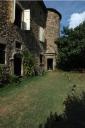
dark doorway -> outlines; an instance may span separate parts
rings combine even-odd
[[[21,76],[21,65],[22,61],[21,54],[15,54],[14,57],[14,74],[17,76]]]
[[[0,44],[0,64],[5,64],[5,51],[6,45],[2,44]]]
[[[40,64],[42,64],[43,60],[43,56],[44,55],[40,54]]]
[[[53,70],[53,59],[47,59],[47,70]]]

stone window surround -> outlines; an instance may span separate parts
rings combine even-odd
[[[10,60],[14,60],[14,54],[19,53],[23,54],[22,53],[23,47],[23,42],[19,40],[16,40],[15,38],[14,45],[14,51],[13,49],[12,55],[10,59]],[[16,42],[19,42],[21,45],[21,49],[19,49],[17,50],[16,46]]]
[[[14,61],[14,55],[18,53],[22,54],[23,46],[22,44],[24,43],[19,40],[15,40],[14,43],[14,51],[12,53],[12,57],[10,59],[11,62],[13,67],[12,68],[11,74],[13,75],[14,73],[14,67],[13,69],[14,65],[13,63]],[[16,47],[16,41],[21,43],[21,50],[18,50],[17,52],[15,45]],[[23,64],[23,60],[24,62],[23,57],[22,58],[21,71],[21,75],[22,77],[24,73]]]
[[[12,14],[12,18],[11,22],[14,23],[15,19],[15,14],[16,4],[22,9],[20,10],[24,10],[24,9],[20,3],[16,0],[13,0],[13,9]]]
[[[18,40],[15,40],[14,43],[14,47],[15,51],[18,50],[18,51],[22,51],[22,42]],[[16,43],[17,41],[20,45],[21,43],[21,48],[16,48]]]
[[[22,13],[22,17],[21,28],[23,30],[30,30],[30,9],[24,9]],[[23,28],[23,24],[24,22],[24,26]]]
[[[41,26],[39,26],[39,41],[44,42],[45,42],[45,28],[44,28]]]
[[[13,11],[12,18],[11,22],[14,23],[15,19],[15,14],[16,8],[16,4],[20,7],[22,11],[21,24],[21,29],[24,30],[27,28],[23,28],[24,16],[24,11],[31,10],[29,8],[25,10],[25,8],[23,8],[21,4],[20,5],[19,1],[15,0],[13,0]],[[27,30],[30,30],[30,22],[29,25],[29,29]],[[30,17],[30,16],[29,15],[29,17]],[[25,19],[26,19],[26,18],[25,17]],[[25,23],[24,22],[24,24],[25,24]]]
[[[14,0],[15,1],[14,5],[15,3],[14,7],[15,5],[14,12],[13,10],[14,16],[13,14],[14,18],[14,22],[15,22],[16,14],[15,15],[16,10],[16,6],[17,4],[22,11],[21,21],[20,26],[20,30],[22,27],[23,15],[24,8],[22,6],[18,1]]]

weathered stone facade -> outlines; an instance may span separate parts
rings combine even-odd
[[[43,58],[44,56],[44,49],[43,44],[45,44],[45,41],[42,41],[42,43],[39,39],[39,30],[41,26],[45,31],[46,25],[47,11],[45,6],[43,2],[37,1],[39,2],[35,1],[32,1],[29,6],[30,10],[31,18],[31,22],[30,24],[31,28],[29,32],[24,32],[26,33],[25,34],[25,39],[24,37],[25,41],[24,42],[26,43],[26,47],[28,44],[29,51],[35,56],[36,60],[36,65],[38,69],[39,67],[39,70],[44,70],[44,64],[42,68],[42,65],[40,63],[40,54],[43,54]],[[28,7],[26,3],[26,1],[23,1],[20,3],[24,6],[23,7],[27,9]],[[29,37],[28,34],[28,33],[29,33]]]
[[[56,68],[56,59],[58,50],[57,49],[57,44],[56,46],[55,41],[59,38],[60,34],[60,22],[61,16],[59,12],[58,12],[54,9],[49,8],[47,14],[46,29],[46,46],[47,46],[45,54],[45,70],[55,70]]]
[[[19,41],[23,46],[23,41],[22,37],[21,32],[18,27],[13,24],[12,21],[13,23],[12,18],[12,13],[13,15],[12,9],[13,5],[13,1],[0,1],[0,18],[1,16],[0,25],[0,44],[4,44],[6,46],[5,49],[5,63],[4,63],[8,69],[11,74],[14,74],[14,56],[16,53],[20,53],[21,55],[21,50],[17,50],[15,47],[16,40],[17,41]],[[22,69],[21,74],[23,74],[22,70],[23,71]],[[21,65],[22,67],[22,64]]]
[[[20,1],[16,0],[10,1],[5,1],[1,0],[0,3],[0,44],[1,44],[5,45],[5,63],[4,63],[7,67],[10,73],[12,74],[16,74],[15,68],[16,68],[15,64],[19,64],[21,68],[17,69],[22,71],[18,74],[20,75],[24,75],[23,72],[24,71],[23,66],[23,58],[18,58],[15,61],[16,55],[22,55],[23,53],[22,51],[27,49],[29,51],[33,54],[36,59],[36,67],[39,71],[42,70],[46,69],[47,71],[46,64],[47,54],[50,53],[55,54],[54,58],[55,57],[56,59],[56,48],[55,51],[52,48],[50,51],[50,45],[55,48],[54,42],[57,37],[57,34],[59,37],[59,27],[60,15],[56,13],[52,12],[50,12],[47,10],[43,2],[44,1]],[[21,27],[21,18],[23,17],[18,17],[19,18],[19,22],[17,24],[17,16],[16,13],[18,13],[19,16],[22,16],[24,10],[26,10],[29,9],[30,11],[30,30],[23,30]],[[46,36],[45,38],[45,34],[41,40],[40,30],[42,30],[44,34],[46,31]],[[19,12],[17,12],[15,13],[15,12],[18,8]],[[55,24],[57,28],[55,30]],[[18,60],[20,59],[20,61],[19,62],[15,62],[18,61]],[[52,37],[54,38],[49,38],[49,36]],[[50,26],[53,24],[54,24],[54,26]],[[46,12],[48,11],[48,13]],[[54,21],[53,19],[54,17]],[[20,21],[20,25],[19,23]],[[49,30],[49,34],[48,32]],[[16,8],[17,6],[17,9]]]

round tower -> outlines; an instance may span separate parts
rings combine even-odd
[[[61,15],[57,10],[50,8],[49,7],[47,15],[46,30],[46,51],[45,56],[46,60],[45,64],[46,62],[45,69],[48,70],[54,70],[56,66],[56,61],[57,51],[57,47],[55,43],[55,41],[59,38],[60,34],[60,25]]]

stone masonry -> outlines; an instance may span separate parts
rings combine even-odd
[[[45,53],[45,70],[55,70],[56,68],[56,61],[57,53],[58,49],[57,51],[57,44],[56,46],[55,41],[59,38],[60,34],[60,21],[61,17],[60,13],[55,10],[56,9],[48,8],[47,16],[46,27],[46,45],[47,47]]]
[[[56,11],[50,10],[46,8],[43,1],[17,1],[19,0],[5,1],[1,0],[0,3],[0,44],[3,44],[5,47],[5,61],[3,65],[5,65],[8,69],[10,74],[15,74],[16,76],[16,65],[14,64],[19,64],[20,66],[21,67],[17,70],[21,70],[19,74],[20,75],[24,75],[23,62],[23,58],[18,58],[17,61],[20,60],[20,61],[15,63],[15,59],[16,55],[22,55],[24,50],[27,50],[33,54],[35,59],[36,59],[36,67],[40,73],[43,70],[55,69],[56,62],[57,48],[55,44],[55,40],[59,37],[59,32],[60,24],[59,26],[61,15]],[[30,11],[30,30],[25,30],[21,28],[21,26],[22,20],[21,22],[22,17],[21,17],[24,10],[26,10],[29,9]],[[52,64],[47,64],[47,60],[48,58],[53,59],[53,66],[52,68]],[[19,20],[20,24],[16,22],[18,21],[16,13],[17,14],[20,16]],[[17,10],[19,10],[20,12],[17,11],[15,14],[16,9]],[[52,63],[50,59],[49,61]],[[43,35],[43,39],[42,36],[42,34]],[[41,30],[41,35],[40,33]],[[15,7],[14,5],[15,3]]]

